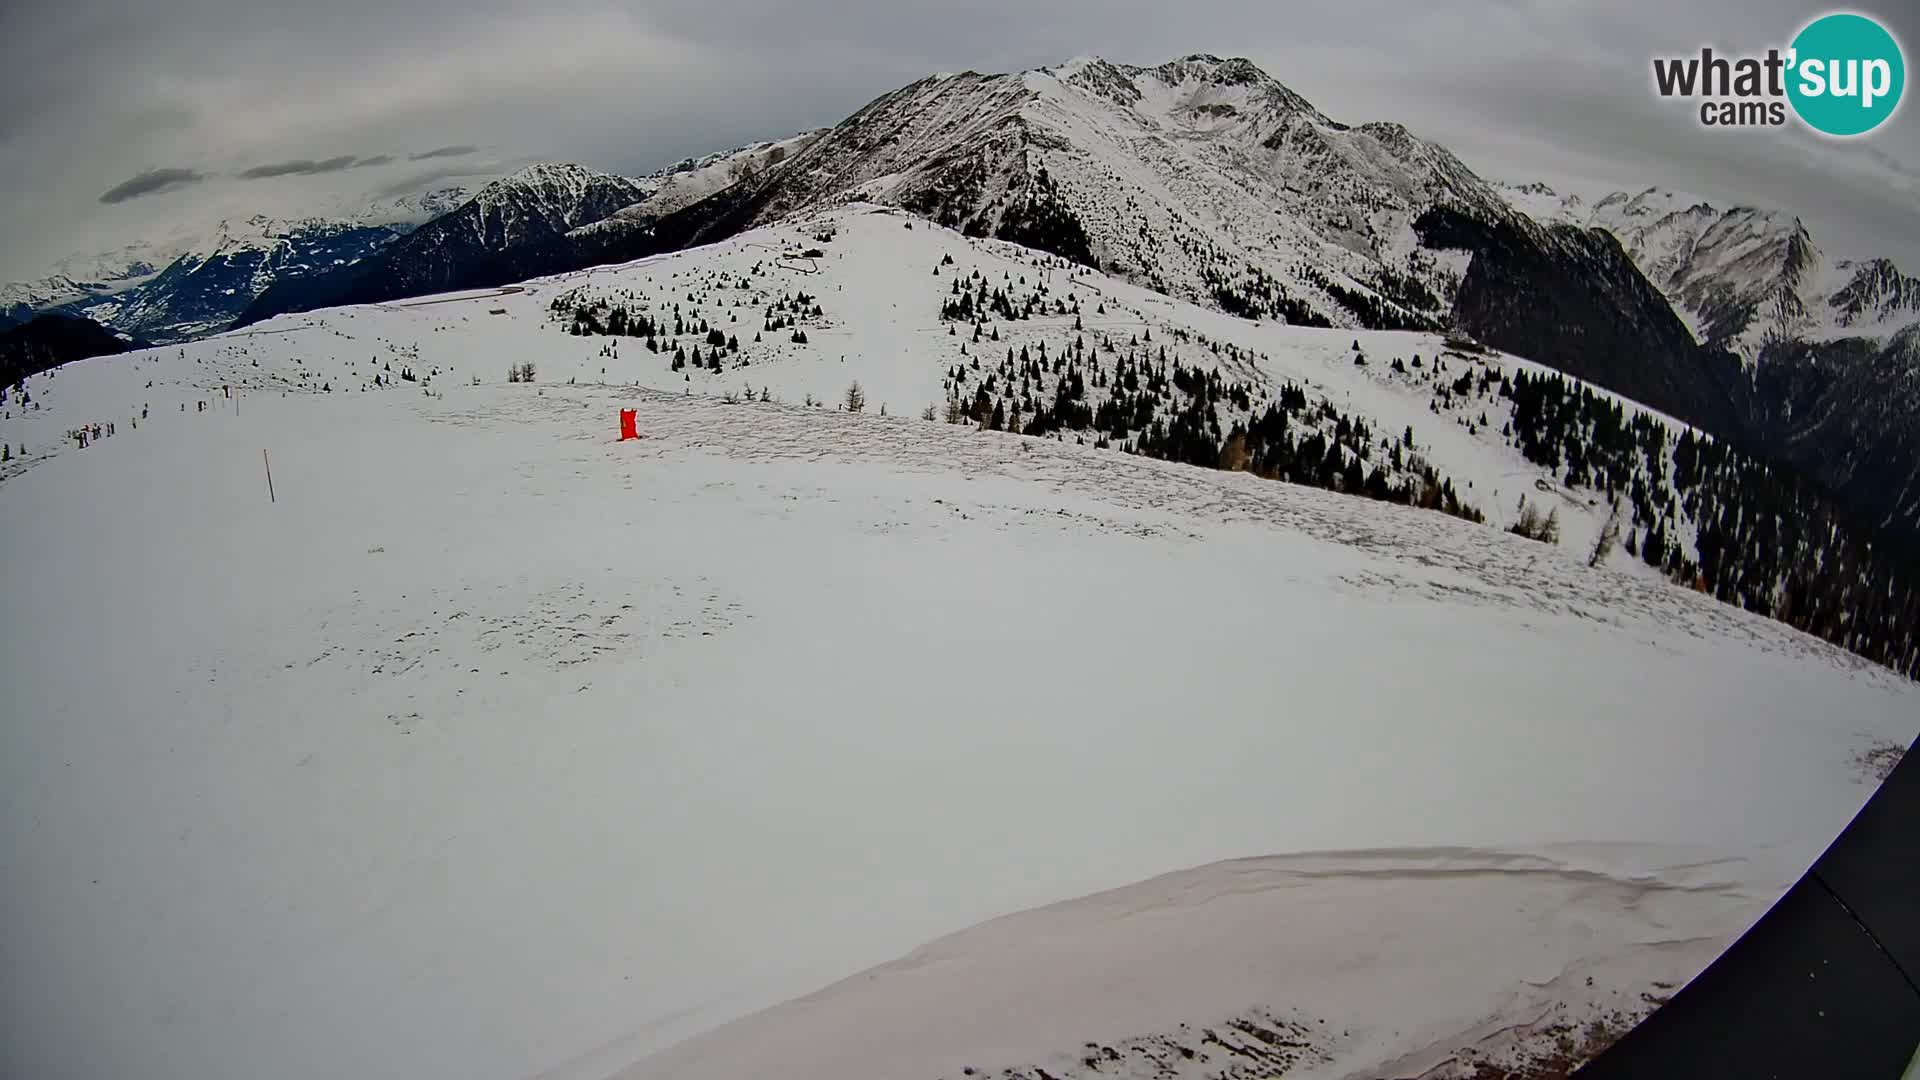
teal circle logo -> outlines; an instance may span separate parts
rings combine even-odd
[[[1787,91],[1793,109],[1807,125],[1824,134],[1844,137],[1865,134],[1885,122],[1897,109],[1904,87],[1904,58],[1898,43],[1890,32],[1872,18],[1852,13],[1836,13],[1820,17],[1804,27],[1793,40]]]

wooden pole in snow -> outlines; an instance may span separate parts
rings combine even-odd
[[[268,484],[271,503],[277,503],[277,497],[275,496],[267,450],[263,447],[263,465],[265,468],[267,484]]]

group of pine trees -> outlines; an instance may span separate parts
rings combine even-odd
[[[1292,325],[1330,328],[1332,323],[1303,300],[1291,294],[1282,284],[1263,268],[1249,263],[1242,275],[1230,276],[1213,263],[1208,263],[1201,270],[1203,283],[1219,306],[1230,314],[1249,319],[1271,318]]]
[[[565,324],[569,333],[581,336],[632,337],[642,339],[650,352],[667,355],[670,371],[683,372],[690,368],[718,373],[725,369],[727,357],[740,355],[742,346],[738,336],[727,332],[700,315],[698,307],[683,308],[677,301],[671,307],[671,323],[665,310],[657,316],[628,308],[623,299],[591,297],[581,288],[556,297],[549,305],[551,315]],[[817,298],[804,292],[782,295],[768,304],[764,312],[763,332],[790,330],[789,342],[800,345],[809,344],[801,322],[825,317]],[[737,277],[738,288],[748,288],[746,276]],[[689,304],[698,304],[698,298],[689,292]],[[730,288],[723,274],[719,287]],[[755,334],[753,341],[762,341],[762,334]],[[624,300],[636,299],[628,291]],[[690,345],[683,338],[695,339]]]
[[[1355,317],[1362,327],[1377,330],[1434,330],[1439,328],[1440,321],[1436,314],[1425,314],[1409,310],[1375,293],[1361,291],[1332,278],[1319,268],[1307,264],[1300,269],[1301,277],[1322,291]],[[1397,283],[1418,285],[1409,278]]]
[[[790,295],[783,295],[767,307],[764,314],[763,332],[774,332],[796,328],[802,318],[821,318],[824,314],[815,297],[802,292]],[[797,343],[804,343],[804,335],[795,330],[798,335]]]
[[[1043,316],[1081,316],[1078,297],[1069,300],[1052,297],[1044,280],[1037,279],[1030,288],[1024,273],[1016,279],[1009,271],[998,284],[992,283],[977,269],[962,277],[956,277],[949,288],[949,297],[941,307],[941,318],[946,321],[973,323],[978,333],[987,320],[1024,321]],[[934,274],[939,275],[941,266],[935,265]]]
[[[1912,677],[1920,677],[1920,560],[1896,541],[1840,510],[1815,484],[1791,469],[1687,429],[1674,439],[1665,423],[1559,375],[1519,372],[1501,387],[1514,403],[1508,437],[1528,460],[1558,473],[1567,486],[1587,488],[1623,504],[1624,549],[1678,582],[1750,611],[1773,617]]]
[[[1338,281],[1317,267],[1303,264],[1294,268],[1300,279],[1327,296],[1368,329],[1403,330],[1437,330],[1443,306],[1437,296],[1413,275],[1384,269],[1376,274],[1367,291]],[[1222,268],[1228,264],[1223,256],[1202,262],[1200,273],[1203,287],[1224,312],[1249,319],[1271,318],[1295,326],[1331,327],[1333,323],[1304,299],[1294,294],[1265,268],[1249,263],[1237,274]]]
[[[1045,342],[1008,348],[1004,359],[989,367],[977,356],[946,373],[946,420],[1037,437],[1065,437],[1163,460],[1227,469],[1441,511],[1479,522],[1485,516],[1462,500],[1454,486],[1415,451],[1411,428],[1393,440],[1377,435],[1364,419],[1349,416],[1324,399],[1310,402],[1303,388],[1289,384],[1271,401],[1262,402],[1254,385],[1225,378],[1217,367],[1193,366],[1151,342],[1151,331],[1144,342],[1137,336],[1122,348],[1107,339],[1092,347],[1081,333],[1051,352]]]

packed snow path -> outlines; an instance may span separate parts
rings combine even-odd
[[[1916,687],[1779,625],[1483,527],[1330,493],[924,421],[628,390],[551,386],[455,387],[444,395],[249,396],[242,412],[184,413],[48,461],[0,486],[6,708],[0,762],[0,915],[6,926],[1,1073],[90,1077],[605,1075],[695,1035],[991,918],[1222,860],[1307,851],[1458,847],[1521,853],[1569,843],[1684,846],[1724,871],[1688,920],[1711,939],[1679,964],[1701,962],[1813,857],[1869,794],[1857,755],[1920,727]],[[1612,932],[1519,918],[1461,942]],[[1379,1051],[1412,1053],[1439,1018],[1408,1007]],[[619,406],[637,406],[645,441],[611,442]],[[1553,938],[1547,977],[1593,953]],[[1337,1001],[1246,1002],[1326,1017]],[[267,501],[261,448],[270,448],[278,503]]]

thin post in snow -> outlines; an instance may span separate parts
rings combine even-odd
[[[277,497],[275,496],[267,450],[263,447],[263,465],[265,469],[267,484],[269,488],[270,499],[270,503],[277,503]]]

